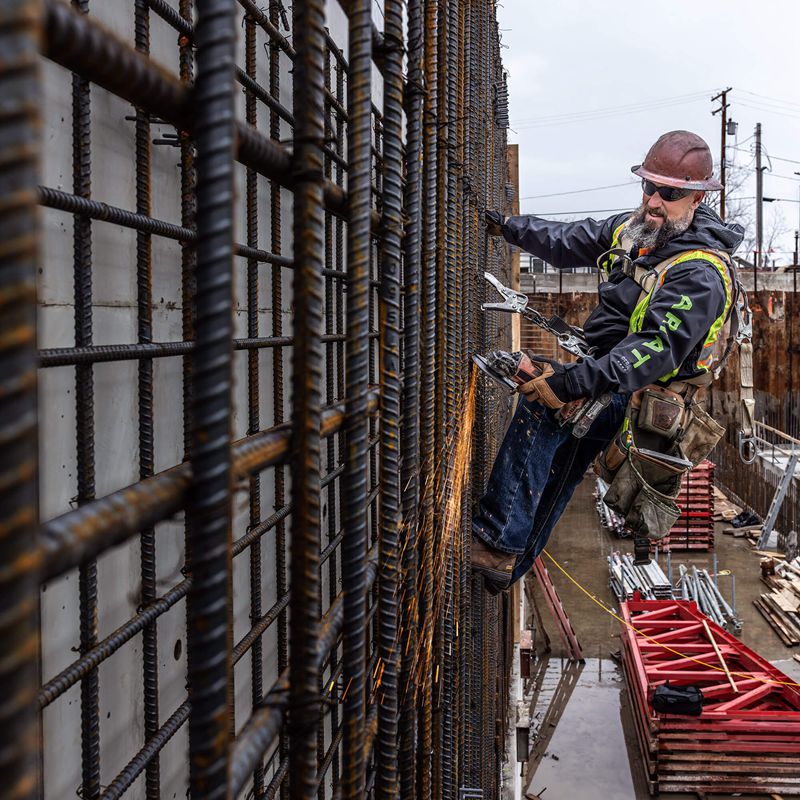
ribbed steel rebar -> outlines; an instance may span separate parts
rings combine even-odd
[[[261,540],[255,539],[250,546],[249,558],[250,576],[250,627],[257,625],[262,617],[262,599]],[[248,435],[253,435],[260,430],[259,354],[258,350],[249,350],[248,354],[247,375],[248,399]],[[247,169],[246,176],[247,245],[257,250],[259,238],[258,215],[258,175],[253,169]],[[250,258],[247,264],[247,322],[248,336],[255,339],[259,335],[258,312],[259,288],[258,261]],[[253,714],[263,699],[263,658],[261,637],[257,635],[252,644],[251,667],[251,695]],[[245,67],[247,76],[255,81],[257,48],[255,23],[251,18],[245,17]],[[249,529],[255,528],[261,521],[261,475],[257,472],[249,480]],[[245,103],[246,123],[257,128],[257,98],[252,90],[247,92]],[[264,767],[257,758],[253,774],[253,790],[256,797],[260,797],[264,791]]]
[[[334,266],[333,224],[330,213],[324,213],[324,264],[323,268],[324,282],[324,317],[323,328],[326,336],[332,334],[334,327],[334,284],[328,273]],[[324,86],[324,141],[329,142],[333,139],[333,129],[331,121],[331,106],[329,101],[331,86],[331,44],[329,40],[325,46],[323,74]],[[335,352],[332,343],[327,343],[323,350],[325,398],[326,404],[333,399],[335,390]],[[328,484],[321,502],[326,507],[327,515],[327,543],[336,537],[336,504],[335,485]],[[327,714],[331,714],[331,731],[335,730],[332,717],[332,709],[321,706],[319,710],[320,716],[317,732],[317,764],[323,764],[326,757],[326,739],[325,722]],[[335,442],[329,440],[323,444],[325,467],[328,472],[332,471],[335,460]],[[336,586],[330,570],[335,570],[336,559],[328,559],[328,604],[332,603],[336,594]],[[325,774],[318,769],[318,779],[317,800],[325,800]],[[322,665],[319,675],[319,689],[322,694],[328,668],[333,672],[334,667],[332,663]],[[326,155],[323,163],[325,180],[330,180],[332,171],[332,159]],[[319,594],[319,617],[323,616],[325,606],[323,591]]]
[[[270,247],[273,253],[280,254],[282,250],[281,187],[277,181],[271,181],[270,186]],[[277,524],[275,538],[275,561],[277,593],[280,598],[287,594],[286,528],[284,520],[280,519]],[[284,422],[284,376],[283,351],[278,349],[274,358],[272,371],[274,419],[276,425]],[[276,263],[271,269],[272,331],[274,337],[281,337],[283,329],[282,271]],[[275,101],[280,101],[280,50],[273,40],[268,47],[269,63],[269,92]],[[288,665],[288,616],[285,609],[279,614],[277,636],[278,668],[281,673]],[[285,468],[279,465],[275,471],[275,509],[282,509],[285,504]],[[281,118],[275,109],[271,109],[269,117],[269,139],[279,140],[281,133]],[[281,760],[288,765],[288,737],[284,726],[281,731],[279,746]],[[269,21],[277,28],[279,17],[279,3],[271,3],[269,9]],[[279,787],[282,800],[288,797],[287,782],[281,780]],[[251,8],[250,17],[256,19]],[[257,9],[259,15],[264,15]]]
[[[231,425],[233,185],[234,124],[233,77],[235,32],[233,0],[197,0],[197,78],[195,86],[195,129],[197,153],[197,199],[196,346],[192,377],[192,481],[187,512],[193,582],[187,601],[188,675],[192,698],[189,725],[190,755],[190,791],[193,797],[213,798],[226,796],[229,735],[231,648],[230,633],[231,593]]]
[[[408,6],[408,74],[406,96],[406,157],[404,265],[403,416],[401,448],[403,453],[401,478],[403,522],[402,532],[403,574],[401,614],[401,645],[402,662],[400,704],[400,797],[416,796],[416,763],[417,691],[414,669],[419,650],[417,572],[420,492],[419,486],[420,388],[420,296],[422,233],[422,171],[424,73],[423,0],[411,0]]]
[[[94,414],[94,383],[92,365],[77,365],[75,373],[77,487],[77,503],[82,506],[95,498]],[[88,217],[76,215],[73,219],[73,259],[74,277],[75,343],[77,347],[92,346],[92,238],[91,221]],[[81,794],[89,800],[96,800],[100,794],[100,757],[99,680],[97,671],[93,670],[81,681]],[[78,197],[89,198],[91,193],[91,114],[89,81],[78,74],[72,74],[72,120],[73,192]],[[97,643],[97,565],[93,560],[80,565],[79,576],[80,650],[83,655]],[[85,15],[89,13],[88,0],[72,0],[75,12]]]
[[[367,220],[371,197],[371,0],[355,0],[349,10],[349,71],[347,106],[348,117],[349,209],[350,222],[347,232],[347,256],[348,290],[347,298],[346,389],[347,400],[345,422],[346,454],[345,471],[342,478],[342,525],[345,533],[342,546],[342,576],[344,591],[345,624],[343,634],[343,671],[344,693],[342,784],[342,800],[359,800],[364,796],[365,774],[363,747],[363,729],[365,717],[365,691],[366,601],[365,560],[367,548],[367,421],[364,413],[369,375],[368,339],[370,228]]]
[[[316,738],[319,721],[318,667],[315,657],[316,641],[319,634],[318,601],[320,582],[320,445],[319,441],[320,389],[322,383],[323,201],[323,163],[322,159],[323,125],[324,3],[320,0],[307,0],[292,7],[293,42],[296,52],[293,76],[295,127],[292,171],[295,182],[294,213],[294,243],[295,267],[293,288],[296,330],[302,332],[293,350],[292,402],[294,414],[291,467],[293,516],[291,537],[290,666],[291,681],[289,727],[290,797],[299,800],[311,797],[317,790]]]
[[[139,474],[142,480],[154,473],[153,360],[148,358],[139,359],[138,372]],[[154,621],[143,630],[143,686],[145,743],[149,742],[159,731],[158,653],[157,628]],[[136,239],[137,261],[137,323],[139,344],[152,343],[152,258],[150,233],[137,231]],[[136,181],[136,213],[147,217],[151,216],[151,165],[149,116],[141,109],[137,109],[135,117]],[[140,599],[143,608],[156,600],[156,556],[154,527],[149,527],[140,533],[141,590]],[[135,0],[135,47],[138,52],[149,55],[150,43],[149,9],[146,0]],[[160,796],[159,760],[156,754],[146,767],[146,795],[149,800],[157,800]]]
[[[11,0],[0,7],[0,94],[3,110],[0,116],[0,204],[0,356],[0,442],[5,457],[0,461],[0,588],[0,678],[3,688],[3,701],[0,705],[0,785],[11,800],[32,800],[42,794],[38,778],[40,744],[36,704],[39,617],[37,569],[37,499],[36,289],[39,225],[36,200],[41,131],[39,113],[41,98],[37,52],[41,25],[42,3],[28,0]]]
[[[432,796],[432,721],[433,678],[431,661],[433,628],[435,621],[433,574],[434,530],[434,503],[436,484],[436,397],[438,392],[436,255],[437,251],[437,215],[438,47],[438,5],[436,0],[424,0],[424,74],[426,89],[423,106],[423,190],[424,196],[422,270],[422,303],[421,383],[420,435],[422,449],[420,510],[421,522],[418,550],[421,566],[419,581],[421,643],[418,657],[423,663],[417,667],[419,685],[418,778],[420,800],[429,800]]]
[[[386,51],[386,65],[384,86],[383,189],[383,218],[380,257],[381,416],[380,478],[382,489],[381,502],[379,644],[381,679],[377,690],[378,718],[376,797],[382,800],[398,797],[398,676],[399,654],[398,642],[399,608],[398,604],[401,506],[399,465],[400,381],[400,296],[402,217],[402,153],[403,53],[402,6],[399,0],[387,0],[384,7]]]

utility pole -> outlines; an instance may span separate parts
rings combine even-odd
[[[761,265],[763,240],[763,175],[762,158],[761,135],[761,123],[757,123],[755,131],[756,163],[756,252],[754,262],[754,292],[757,292],[757,279],[758,271]]]
[[[726,208],[725,204],[726,198],[726,143],[727,121],[727,107],[728,109],[727,96],[733,88],[729,87],[712,98],[712,102],[719,99],[721,103],[720,107],[712,111],[712,116],[721,112],[721,140],[720,163],[720,180],[722,187],[720,194],[720,217],[724,222]]]

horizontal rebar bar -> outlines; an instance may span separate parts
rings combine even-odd
[[[38,694],[39,705],[43,708],[50,704],[121,647],[156,619],[165,613],[186,596],[191,585],[191,577],[187,577],[169,591],[149,605],[133,618],[122,625],[78,659],[64,669],[57,675],[42,686]]]
[[[120,544],[143,528],[169,518],[182,508],[191,478],[191,466],[185,462],[152,477],[105,496],[43,524],[40,542],[43,557],[42,580],[50,580],[75,567],[82,562]],[[291,436],[291,425],[286,424],[240,440],[233,444],[233,472],[236,480],[278,463],[288,456]],[[341,404],[323,411],[321,437],[327,437],[338,431],[343,423],[344,409]],[[370,395],[369,413],[374,413],[378,404],[377,394]]]

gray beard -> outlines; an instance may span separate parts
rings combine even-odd
[[[624,232],[632,238],[634,246],[640,249],[655,250],[661,247],[684,232],[691,224],[694,214],[694,209],[689,209],[684,217],[671,221],[665,218],[661,226],[657,226],[646,219],[647,209],[646,204],[642,204],[625,224]]]

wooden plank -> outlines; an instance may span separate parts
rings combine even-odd
[[[738,694],[739,690],[731,675],[726,662],[705,619],[704,618],[703,623],[705,631],[722,666],[733,691]]]

